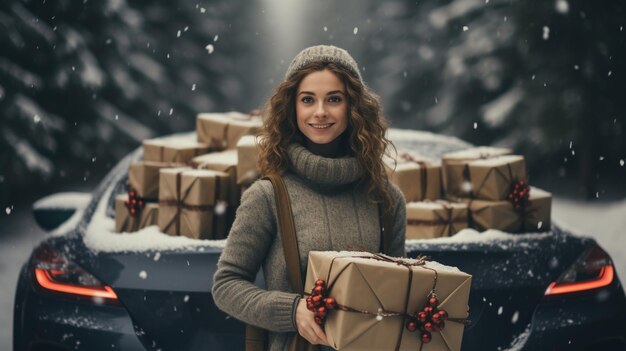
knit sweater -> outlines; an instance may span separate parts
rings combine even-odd
[[[277,223],[276,207],[273,186],[268,180],[257,180],[243,195],[225,247],[219,260],[212,291],[215,303],[222,310],[240,320],[269,330],[269,351],[287,350],[290,339],[296,331],[295,312],[300,296],[291,290]],[[300,257],[300,267],[305,276],[309,251],[352,250],[380,251],[380,227],[377,204],[368,202],[366,188],[356,183],[364,174],[355,157],[327,158],[313,154],[300,144],[294,143],[287,148],[290,164],[289,170],[283,175],[288,191],[293,213]],[[389,182],[388,189],[390,195],[393,216],[391,256],[405,256],[406,207],[403,195],[397,187]],[[258,287],[252,283],[262,266],[267,290]]]

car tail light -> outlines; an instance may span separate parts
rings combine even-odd
[[[596,245],[583,253],[577,261],[554,282],[550,284],[544,295],[553,295],[571,293],[595,289],[607,286],[611,284],[614,278],[614,267],[611,258],[606,252]]]
[[[48,245],[43,245],[37,248],[33,256],[32,263],[33,271],[37,284],[44,289],[68,294],[94,298],[96,302],[101,302],[105,299],[116,300],[117,296],[111,287],[105,285],[92,275],[68,259],[61,253]]]

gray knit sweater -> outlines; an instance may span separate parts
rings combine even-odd
[[[300,296],[292,292],[289,283],[281,241],[278,235],[276,208],[273,187],[268,180],[258,180],[244,193],[225,247],[220,257],[212,291],[215,302],[220,309],[240,320],[270,330],[269,343],[271,351],[287,350],[290,338],[296,333],[295,321],[295,309]],[[355,157],[335,158],[319,157],[295,142],[286,149],[291,162],[290,169],[283,177],[287,186],[292,208],[300,254],[302,273],[306,272],[308,252],[314,250],[362,250],[380,252],[380,228],[377,205],[367,201],[366,189],[355,184],[364,174]],[[392,201],[394,220],[392,231],[391,256],[404,256],[406,217],[405,200],[400,190],[390,182],[389,191]],[[263,267],[267,290],[255,286],[252,282],[261,266]]]

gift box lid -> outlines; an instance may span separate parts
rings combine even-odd
[[[195,157],[192,160],[192,166],[198,168],[205,168],[206,165],[211,165],[218,168],[223,171],[230,167],[237,165],[238,161],[238,155],[236,149],[226,150],[227,151],[214,152],[207,154]]]
[[[512,153],[512,150],[507,148],[503,148],[480,146],[482,147],[478,147],[461,150],[455,152],[447,153],[442,156],[443,160],[472,160],[484,158],[488,158],[497,156],[502,155],[507,155]]]
[[[502,155],[491,158],[485,159],[478,159],[470,162],[470,166],[475,167],[495,167],[504,165],[509,164],[514,162],[523,161],[525,160],[524,156],[518,155]]]
[[[248,126],[252,127],[259,126],[263,123],[259,116],[255,116],[238,112],[232,111],[233,112],[219,113],[200,113],[196,116],[198,120],[204,120],[215,121],[223,123],[230,123],[235,122],[239,125],[244,126]]]

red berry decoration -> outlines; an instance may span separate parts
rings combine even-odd
[[[420,335],[422,343],[429,343],[432,339],[432,332],[439,332],[445,328],[445,321],[448,317],[447,311],[438,309],[439,301],[437,297],[434,293],[431,293],[426,300],[427,304],[422,310],[418,312],[412,317],[410,317],[405,327],[411,332],[418,330],[420,331]]]
[[[144,206],[144,201],[140,198],[139,198],[135,190],[130,190],[128,193],[128,198],[124,203],[128,210],[131,217],[135,217],[141,210]]]
[[[334,298],[330,297],[329,297],[325,299],[324,298],[325,305],[327,309],[334,309],[336,306],[336,302]]]
[[[319,279],[315,281],[315,285],[311,291],[311,296],[306,298],[307,304],[307,309],[314,313],[314,319],[317,324],[323,326],[326,317],[329,310],[336,308],[337,304],[334,298],[325,296],[327,293],[326,284],[324,280]]]
[[[507,197],[508,200],[511,201],[515,209],[520,209],[526,206],[529,199],[530,188],[529,184],[525,181],[520,181],[513,184],[511,190]]]

